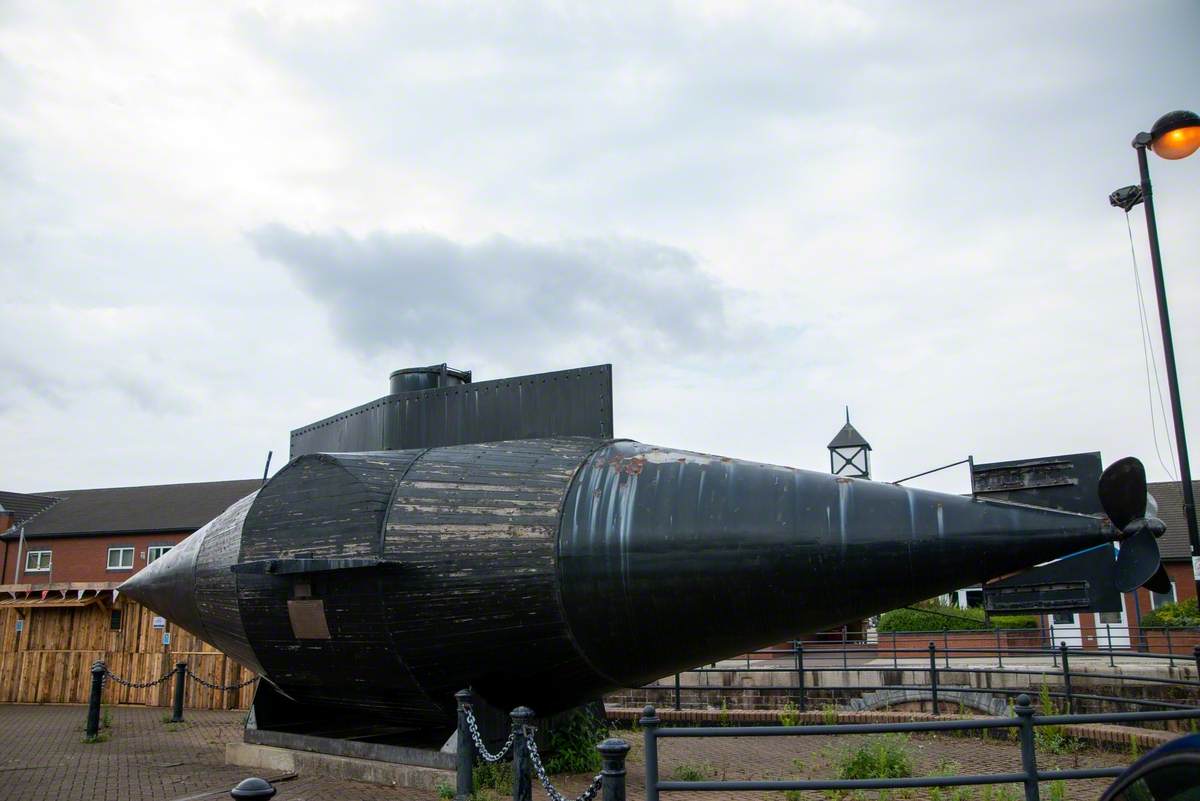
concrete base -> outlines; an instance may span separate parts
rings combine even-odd
[[[444,783],[454,786],[455,774],[451,771],[421,766],[409,765],[290,749],[251,743],[235,742],[226,744],[226,764],[307,775],[319,775],[383,785],[436,791],[438,784]]]

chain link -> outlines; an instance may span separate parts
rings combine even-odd
[[[464,704],[463,707],[471,736],[476,748],[477,753],[488,763],[493,763],[502,759],[513,746],[517,731],[515,727],[511,730],[505,743],[501,750],[495,754],[489,752],[483,742],[470,704]]]
[[[228,685],[222,685],[207,681],[197,675],[188,667],[185,669],[188,676],[203,686],[213,690],[224,691],[230,691],[242,688],[256,681],[259,677],[255,674],[245,681],[239,683]]]
[[[553,785],[542,763],[535,741],[536,727],[526,725],[524,733],[531,763],[540,782],[551,801],[571,801],[561,794]],[[602,771],[594,777],[588,787],[572,801],[592,801],[602,784],[603,776]]]
[[[111,679],[118,684],[133,689],[143,689],[156,686],[164,682],[176,673],[173,668],[161,677],[147,682],[135,682],[127,680],[111,672],[106,665],[104,667],[105,674],[105,679]]]

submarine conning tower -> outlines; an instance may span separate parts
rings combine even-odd
[[[372,710],[419,725],[444,726],[453,718],[453,692],[468,686],[499,709],[526,703],[543,715],[570,708],[621,686],[636,686],[674,672],[1021,569],[1113,539],[1112,527],[1098,517],[927,491],[638,443],[611,436],[611,395],[606,366],[576,375],[548,374],[515,379],[506,387],[464,381],[386,397],[293,434],[294,458],[270,480],[122,586],[122,590],[260,673],[285,696],[299,702]],[[336,427],[352,441],[413,437],[413,420],[424,426],[422,446],[349,452],[302,452]],[[593,410],[588,433],[535,431],[533,436],[462,442],[486,431],[505,433],[557,414],[555,426],[585,421],[580,408]],[[473,419],[466,409],[497,409],[489,420]]]

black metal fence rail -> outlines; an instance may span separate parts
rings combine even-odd
[[[803,641],[794,641],[790,649],[763,649],[748,656],[746,668],[698,668],[683,672],[692,675],[726,674],[732,671],[778,675],[785,670],[795,677],[795,684],[754,687],[754,691],[764,694],[786,694],[794,698],[801,712],[806,709],[811,688],[806,685],[806,674],[810,672],[838,672],[858,675],[865,672],[904,671],[927,674],[926,684],[844,683],[820,688],[821,693],[889,690],[918,690],[930,692],[933,712],[939,714],[939,691],[972,692],[1011,696],[1029,692],[1030,688],[947,686],[940,680],[941,674],[992,675],[1054,677],[1061,679],[1063,690],[1045,689],[1051,697],[1065,699],[1068,712],[1074,712],[1076,700],[1167,709],[1188,709],[1194,706],[1165,700],[1077,692],[1077,679],[1119,682],[1123,686],[1162,686],[1200,693],[1200,680],[1131,674],[1070,670],[1071,658],[1110,656],[1114,653],[1144,659],[1169,659],[1167,654],[1112,652],[1070,648],[1062,641],[1057,648],[1045,649],[1014,648],[1010,649],[958,648],[946,654],[932,639],[925,648],[899,648],[892,651],[893,665],[850,665],[848,659],[849,654],[866,653],[878,656],[877,649],[854,646],[820,650],[823,656],[842,656],[841,665],[805,666],[806,650]],[[1002,659],[1007,655],[1051,657],[1051,665],[1046,668],[1004,667]],[[997,667],[951,666],[951,654],[992,656],[998,659]],[[792,657],[791,667],[754,667],[752,656]],[[684,687],[679,672],[674,677],[674,709],[681,710]],[[900,653],[927,656],[928,664],[902,664],[897,660]],[[729,688],[697,685],[686,687],[688,691],[711,692]],[[1200,678],[1200,648],[1198,644],[1193,653],[1196,674]],[[656,691],[667,689],[657,684],[649,684],[637,689]]]
[[[867,790],[1022,783],[1026,801],[1040,801],[1038,782],[1116,777],[1124,771],[1121,767],[1040,771],[1037,765],[1034,731],[1037,726],[1200,719],[1200,709],[1154,712],[1038,716],[1028,695],[1021,694],[1014,708],[1015,717],[995,717],[974,719],[899,723],[761,727],[708,727],[664,728],[653,706],[647,706],[639,723],[643,727],[645,748],[646,801],[658,801],[662,791],[778,791],[801,790]],[[1021,757],[1021,772],[877,779],[779,780],[749,781],[661,781],[658,774],[658,739],[681,737],[747,737],[928,732],[976,731],[1013,728],[1018,729]]]

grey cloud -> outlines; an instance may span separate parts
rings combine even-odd
[[[735,341],[755,340],[773,333],[763,325],[735,323],[725,298],[731,293],[702,271],[689,253],[649,241],[599,240],[546,244],[496,237],[477,244],[462,244],[428,233],[375,233],[360,239],[344,233],[302,233],[275,223],[249,234],[260,255],[284,265],[307,293],[327,307],[336,330],[350,345],[369,353],[395,347],[436,349],[441,353],[467,348],[483,355],[501,356],[517,351],[563,351],[605,358],[613,352],[676,357],[717,353]]]

